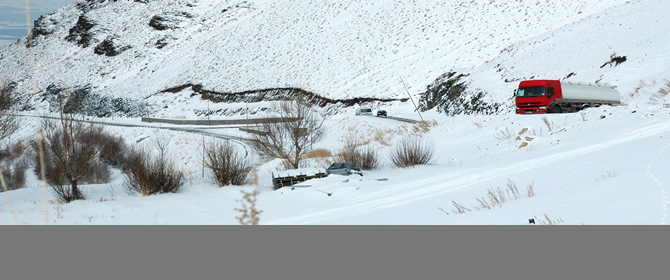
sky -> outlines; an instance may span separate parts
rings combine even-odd
[[[35,19],[44,14],[46,14],[59,8],[64,6],[69,3],[74,2],[74,0],[32,0],[28,1],[12,0],[0,0],[0,47],[10,44],[27,34],[28,30],[26,26],[26,2],[29,2],[31,27]]]

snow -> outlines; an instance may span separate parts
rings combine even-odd
[[[153,117],[197,119],[193,110],[249,108],[255,112],[271,103],[216,104],[194,97],[191,89],[174,94],[157,92],[187,83],[202,84],[209,90],[233,92],[274,87],[299,87],[336,100],[358,97],[407,98],[400,76],[415,99],[436,77],[451,70],[467,74],[472,86],[486,90],[492,100],[507,101],[520,80],[533,78],[562,79],[575,72],[567,81],[600,82],[616,86],[622,95],[622,106],[591,108],[579,113],[540,115],[447,116],[430,110],[421,114],[430,124],[428,131],[416,125],[372,116],[354,116],[354,108],[339,108],[327,122],[329,136],[313,148],[338,151],[349,136],[362,138],[379,151],[382,168],[364,172],[364,177],[335,175],[308,181],[295,188],[272,189],[271,174],[280,170],[280,161],[271,159],[256,168],[251,185],[218,187],[201,174],[202,135],[165,129],[179,126],[141,123],[138,118],[95,119],[150,127],[107,127],[113,133],[124,136],[129,143],[151,136],[139,144],[150,146],[153,138],[171,139],[171,149],[190,177],[180,193],[143,197],[124,192],[123,177],[117,170],[112,183],[86,186],[87,199],[59,205],[48,191],[45,214],[44,192],[38,179],[30,176],[27,188],[0,194],[0,224],[15,224],[14,211],[19,224],[107,224],[238,224],[241,191],[259,190],[260,224],[527,224],[530,218],[544,219],[545,215],[564,224],[666,224],[670,178],[670,110],[665,99],[652,97],[670,76],[670,19],[666,17],[669,8],[661,1],[598,0],[557,2],[535,1],[264,1],[196,1],[152,1],[141,9],[131,2],[117,2],[92,11],[90,15],[134,48],[116,57],[107,58],[62,40],[80,13],[70,4],[53,16],[65,24],[52,37],[44,38],[34,51],[38,60],[35,83],[39,90],[56,81],[66,87],[90,83],[97,94],[126,97],[146,97],[163,109]],[[393,168],[389,158],[393,143],[408,135],[418,135],[435,146],[435,163],[408,169]],[[0,79],[21,80],[20,88],[28,92],[32,88],[27,50],[19,43],[0,50]],[[187,11],[194,15],[181,29],[158,32],[147,25],[151,16],[166,11]],[[486,210],[476,199],[486,198],[488,189],[505,189],[510,181],[517,186],[520,196]],[[384,109],[392,116],[419,120],[410,101],[371,105],[373,110]],[[22,140],[34,138],[35,118],[25,118],[26,125],[17,137]],[[239,137],[248,136],[234,128],[212,127],[207,132]],[[176,40],[161,51],[152,44],[167,33]],[[328,167],[329,160],[308,160],[305,171]],[[628,56],[621,65],[601,67],[614,54]],[[532,184],[535,195],[528,198],[525,190]],[[454,203],[470,210],[459,214]],[[131,14],[117,19],[118,14]]]

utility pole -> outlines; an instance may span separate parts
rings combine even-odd
[[[211,113],[209,104],[210,102],[210,101],[208,98],[207,109],[208,125],[211,125],[210,120],[210,115]]]
[[[245,101],[246,113],[246,128],[248,132],[249,129],[249,118],[248,114],[249,116],[248,102]]]
[[[424,120],[421,115],[419,110],[414,101],[405,84],[401,76],[400,77],[401,81],[403,85],[406,90],[407,93],[415,108],[415,109],[419,115],[423,123]]]
[[[205,142],[204,138],[205,138],[204,134],[202,134],[202,143],[203,149],[202,166],[202,177],[204,180],[205,163]]]

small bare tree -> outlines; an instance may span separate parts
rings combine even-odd
[[[41,134],[44,147],[44,156],[47,179],[52,186],[54,193],[58,198],[67,203],[79,199],[84,199],[84,195],[78,187],[83,183],[96,183],[106,181],[110,175],[106,166],[100,164],[97,160],[99,153],[97,145],[103,127],[88,124],[76,119],[74,115],[61,113],[59,121],[44,120],[41,129]],[[100,169],[104,172],[99,173]]]
[[[15,85],[10,83],[11,84],[4,84],[0,85],[0,149],[3,143],[3,140],[14,134],[18,130],[20,125],[19,120],[15,116],[11,114],[11,110],[13,109],[16,99],[14,95],[15,91]]]
[[[241,185],[247,182],[248,176],[251,169],[251,165],[248,159],[236,152],[234,145],[227,141],[225,142],[217,142],[207,147],[205,151],[205,166],[213,173],[215,181],[220,188],[228,185]]]
[[[325,137],[326,131],[324,124],[326,116],[318,113],[315,109],[312,100],[308,97],[300,96],[290,101],[283,101],[273,106],[273,111],[272,120],[262,123],[259,128],[260,133],[252,135],[252,144],[255,149],[262,153],[272,157],[283,159],[293,168],[299,168],[300,162],[308,152],[311,144],[321,141]]]

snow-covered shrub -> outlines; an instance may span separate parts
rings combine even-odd
[[[424,111],[430,110],[436,107],[438,112],[451,116],[463,114],[467,115],[480,114],[488,115],[501,113],[511,110],[504,105],[499,103],[485,101],[485,97],[488,93],[480,89],[473,89],[468,82],[462,79],[469,75],[452,72],[448,72],[437,78],[434,82],[427,86],[427,90],[421,95],[420,104],[420,109]]]
[[[378,169],[380,165],[378,151],[369,145],[363,148],[359,141],[352,138],[348,138],[345,143],[345,146],[337,152],[334,156],[334,162],[352,162],[356,166],[364,170],[373,170]]]
[[[219,187],[222,187],[230,185],[242,185],[246,183],[251,169],[251,164],[249,159],[237,153],[234,146],[227,140],[225,143],[219,142],[209,145],[205,149],[205,166],[212,172],[215,181]]]
[[[110,179],[111,172],[108,165],[101,161],[100,155],[102,150],[100,145],[102,137],[105,133],[103,127],[85,123],[69,114],[61,114],[60,120],[45,120],[41,126],[42,144],[41,150],[38,141],[33,141],[35,174],[40,176],[43,167],[47,182],[51,185],[56,196],[65,203],[84,198],[83,192],[79,189],[79,185],[88,184],[107,183]],[[44,166],[42,167],[40,152],[42,152]]]
[[[392,162],[396,167],[407,168],[413,167],[417,165],[423,165],[430,164],[433,160],[435,154],[435,150],[432,142],[428,142],[417,136],[406,136],[395,144],[391,152],[390,158]]]
[[[153,155],[143,149],[131,148],[128,154],[128,160],[127,165],[124,171],[126,179],[124,186],[129,193],[139,193],[145,196],[166,193],[177,193],[185,182],[185,174],[167,153],[167,143],[158,141],[156,144],[157,155]]]

